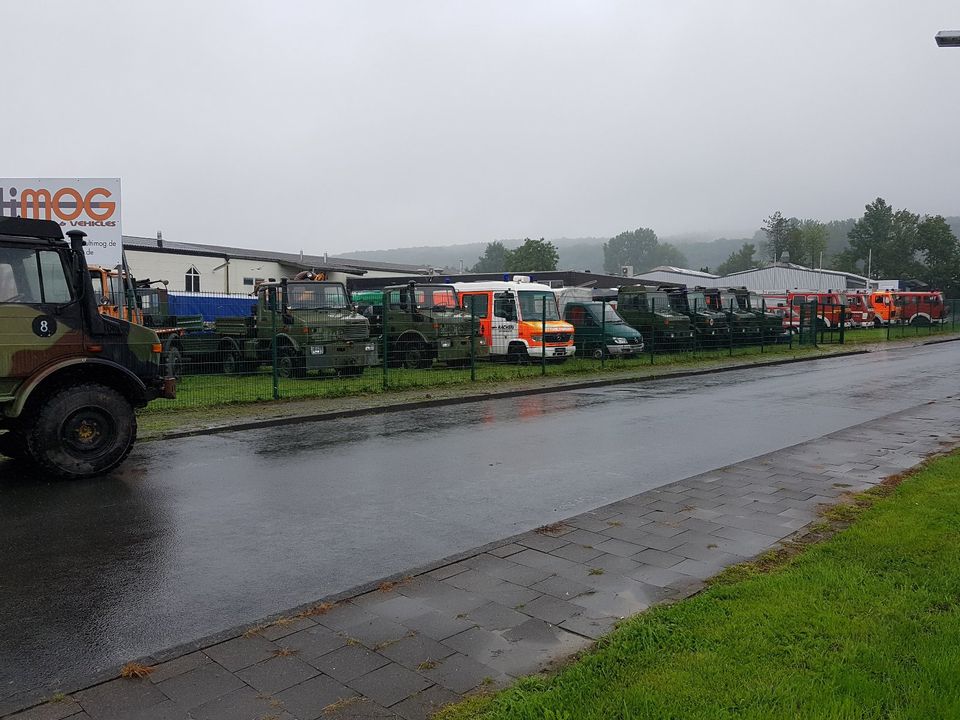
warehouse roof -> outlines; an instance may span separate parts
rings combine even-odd
[[[266,260],[310,269],[315,268],[360,275],[370,271],[391,272],[407,274],[429,274],[429,269],[418,266],[383,262],[374,262],[327,256],[317,256],[298,253],[289,253],[193,243],[187,243],[124,235],[123,242],[126,248],[140,251],[202,256],[225,257],[250,260]]]

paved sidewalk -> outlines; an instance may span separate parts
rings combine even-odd
[[[834,503],[842,493],[860,491],[960,443],[960,400],[948,398],[644,493],[515,538],[461,560],[334,605],[320,604],[310,612],[284,619],[156,666],[147,679],[116,679],[14,716],[19,720],[102,719],[117,720],[222,720],[349,718],[426,718],[438,707],[478,688],[503,685],[513,678],[541,670],[589,646],[620,619],[656,604],[689,596],[722,568],[758,555],[815,520],[819,505]]]

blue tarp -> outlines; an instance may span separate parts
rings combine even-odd
[[[202,315],[204,321],[211,322],[220,317],[245,317],[251,315],[252,309],[256,304],[256,297],[245,295],[168,292],[169,315],[188,316]]]

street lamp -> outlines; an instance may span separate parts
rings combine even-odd
[[[936,34],[935,38],[936,42],[939,47],[960,47],[960,31],[941,31]]]

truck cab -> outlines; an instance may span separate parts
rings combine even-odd
[[[371,322],[371,332],[375,335],[386,334],[389,362],[393,367],[428,368],[436,361],[451,367],[464,367],[473,359],[488,359],[489,349],[486,340],[480,333],[479,324],[466,308],[461,307],[455,287],[451,284],[424,284],[411,281],[405,285],[388,286],[381,291],[365,291],[354,293],[353,299]]]
[[[238,367],[249,369],[254,365],[269,364],[276,358],[278,373],[284,377],[304,377],[308,371],[332,370],[341,375],[360,375],[364,369],[379,364],[376,344],[371,338],[369,320],[355,311],[342,283],[312,279],[312,273],[292,279],[260,284],[257,289],[257,302],[249,317],[218,318],[214,323],[215,332],[220,339],[220,352],[226,364],[232,358]]]
[[[627,324],[610,303],[593,299],[591,290],[584,288],[563,288],[555,291],[563,319],[573,326],[575,334],[574,338],[578,354],[599,359],[606,357],[632,357],[641,354],[645,349],[641,333]]]
[[[762,330],[761,321],[753,311],[741,305],[741,300],[735,292],[729,289],[713,288],[706,288],[704,292],[706,301],[711,308],[726,315],[732,337],[732,342],[736,344],[759,344]]]
[[[57,222],[0,217],[0,431],[0,454],[30,460],[50,475],[70,479],[83,478],[109,471],[125,459],[136,440],[136,409],[159,397],[175,398],[176,380],[165,377],[160,363],[161,343],[155,331],[120,319],[101,315],[86,261],[82,231],[71,231],[68,245]]]
[[[666,292],[672,309],[689,317],[699,346],[704,347],[729,345],[730,331],[725,314],[711,309],[707,304],[704,292],[700,289],[688,290],[683,286],[661,287]]]
[[[526,276],[514,276],[513,281],[466,282],[454,283],[461,307],[475,314],[482,334],[489,348],[491,358],[516,362],[544,359],[553,362],[563,362],[576,352],[573,325],[561,319],[554,289],[546,285],[533,282]]]
[[[689,317],[674,310],[666,292],[656,288],[639,285],[620,286],[617,292],[617,310],[619,315],[632,327],[640,332],[646,345],[653,344],[653,348],[660,351],[693,349],[694,341],[694,330],[691,326]]]

